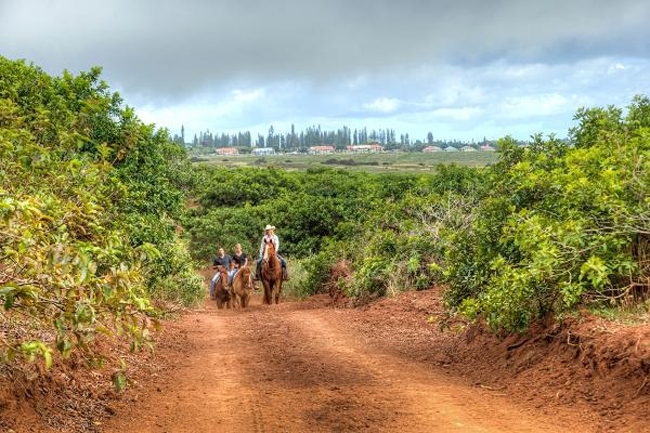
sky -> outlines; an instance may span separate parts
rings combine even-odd
[[[534,133],[565,135],[577,108],[584,106],[627,105],[634,94],[650,94],[650,1],[644,0],[245,0],[82,0],[0,0],[0,56],[30,60],[54,75],[66,69],[75,72],[102,65],[104,78],[144,120],[178,133],[184,124],[187,137],[200,130],[229,133],[246,130],[265,133],[272,124],[276,131],[287,131],[292,123],[299,129],[315,124],[331,130],[346,125],[350,127],[389,128],[422,140],[430,130],[437,139],[483,140],[511,135],[524,140]]]

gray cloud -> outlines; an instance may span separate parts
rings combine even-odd
[[[307,82],[314,86],[325,86],[367,74],[403,74],[422,65],[485,65],[500,59],[513,62],[571,63],[586,58],[610,55],[650,58],[650,1],[571,0],[532,2],[527,0],[465,1],[388,0],[178,1],[165,0],[147,1],[0,0],[0,54],[32,60],[51,71],[88,69],[91,65],[102,65],[110,82],[139,98],[171,102],[214,89],[254,86],[270,82],[287,81]]]

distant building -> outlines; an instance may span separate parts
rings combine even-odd
[[[425,147],[422,151],[424,153],[430,153],[441,152],[443,149],[437,146],[427,146],[429,147]]]
[[[495,148],[488,144],[486,144],[480,147],[481,152],[482,151],[495,151]]]
[[[466,152],[473,152],[477,150],[473,147],[468,145],[461,147],[461,151]]]
[[[258,156],[262,156],[275,155],[276,153],[274,149],[269,147],[265,147],[261,148],[255,148],[252,150],[252,154]]]
[[[350,145],[346,147],[349,152],[356,153],[371,153],[382,152],[384,148],[380,145],[375,144],[371,144],[369,145]]]
[[[226,147],[222,148],[217,148],[215,152],[219,155],[238,155],[239,153],[238,149],[233,147]]]
[[[459,150],[455,147],[451,146],[448,146],[444,148],[444,151],[447,152],[456,152]]]
[[[335,149],[333,146],[313,146],[309,148],[309,154],[317,155],[318,154],[330,154],[334,153]]]

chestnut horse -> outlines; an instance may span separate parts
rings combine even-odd
[[[233,300],[234,307],[238,304],[242,308],[246,308],[250,301],[250,294],[253,289],[252,275],[251,266],[247,264],[240,269],[233,278],[232,286]]]
[[[214,294],[216,301],[218,309],[222,309],[225,305],[227,308],[231,308],[231,300],[232,296],[228,289],[227,285],[228,279],[228,273],[225,268],[219,265],[218,272],[220,276],[219,280],[216,284],[214,290]]]
[[[262,262],[261,275],[262,284],[264,289],[263,304],[272,304],[272,298],[274,294],[275,303],[278,304],[282,288],[283,280],[283,273],[280,261],[277,257],[275,246],[271,241],[265,245],[265,250],[263,260]]]

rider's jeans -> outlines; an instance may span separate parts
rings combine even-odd
[[[221,275],[217,272],[213,277],[211,280],[210,287],[210,296],[214,296],[214,292],[216,284],[218,281],[220,276]]]

